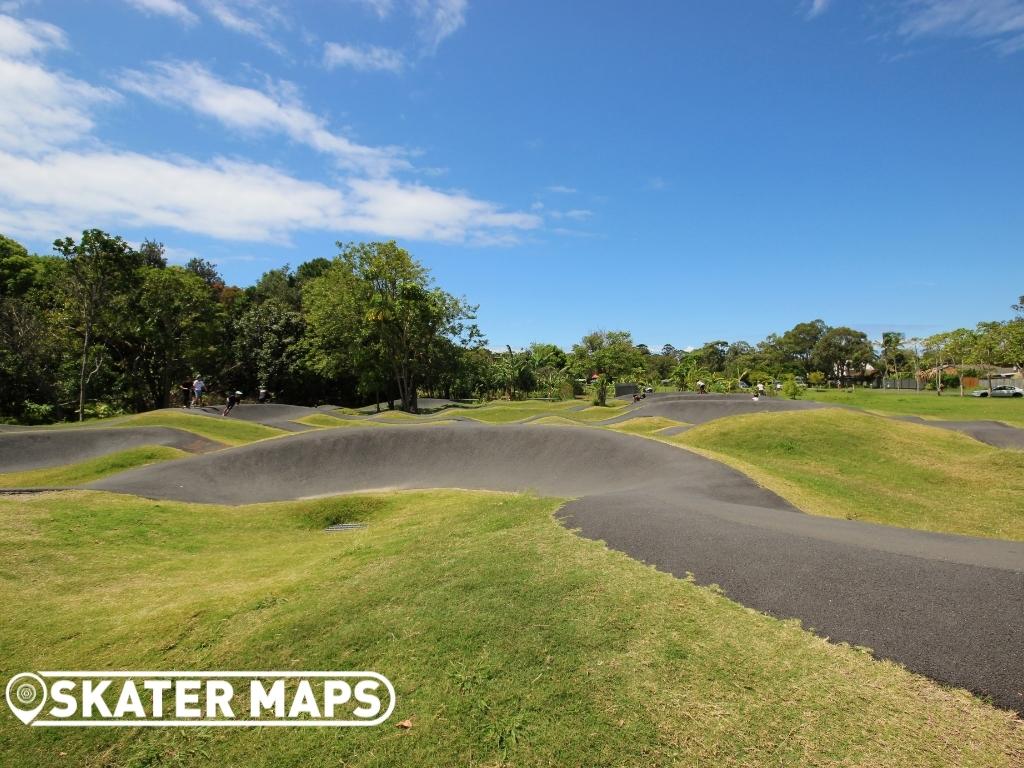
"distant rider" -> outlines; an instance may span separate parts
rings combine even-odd
[[[240,401],[242,395],[242,391],[236,391],[233,393],[229,393],[226,404],[222,412],[222,416],[227,416],[231,411]]]

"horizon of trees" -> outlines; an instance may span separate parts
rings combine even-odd
[[[196,257],[183,266],[169,265],[162,244],[148,239],[135,249],[120,237],[91,228],[78,239],[55,240],[53,255],[32,254],[16,240],[0,235],[0,419],[36,423],[169,407],[180,386],[201,373],[211,393],[268,388],[278,400],[298,404],[358,405],[385,402],[415,413],[420,393],[454,399],[535,396],[566,399],[590,389],[596,402],[603,404],[612,383],[629,381],[646,387],[666,382],[692,390],[701,379],[713,390],[730,391],[738,386],[798,376],[813,384],[830,381],[842,384],[879,377],[919,379],[933,368],[938,382],[951,367],[962,388],[965,372],[983,373],[999,366],[1024,368],[1024,295],[1012,306],[1015,316],[912,340],[894,331],[875,341],[859,330],[812,320],[758,342],[712,340],[695,349],[680,350],[667,343],[658,352],[635,342],[628,330],[592,331],[568,350],[540,341],[523,350],[491,351],[475,321],[477,307],[435,285],[428,270],[395,242],[337,243],[338,254],[269,270],[251,287],[229,286],[212,263]]]

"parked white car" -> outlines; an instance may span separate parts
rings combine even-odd
[[[991,397],[1024,397],[1024,389],[1010,385],[999,385],[992,387],[991,394],[987,388],[977,390],[971,393],[972,396],[977,397]]]

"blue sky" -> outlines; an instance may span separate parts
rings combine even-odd
[[[1007,316],[1024,283],[1024,0],[783,0],[631,3],[446,0],[0,0],[0,230],[45,253],[53,239],[95,225],[137,242],[150,237],[165,242],[173,260],[207,257],[234,283],[249,284],[268,268],[336,253],[335,240],[397,239],[432,270],[442,287],[480,304],[480,322],[493,347],[544,340],[568,345],[593,328],[626,329],[653,347],[763,337],[814,317],[862,328],[875,337],[890,327],[915,335]]]

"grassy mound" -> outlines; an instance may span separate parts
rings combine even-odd
[[[159,426],[181,429],[229,445],[240,445],[271,437],[288,434],[286,431],[251,422],[229,418],[221,418],[194,414],[183,411],[164,410],[133,415],[110,424],[119,427],[142,426]]]
[[[1024,452],[995,449],[960,434],[851,411],[828,409],[731,417],[710,422],[667,440],[697,450],[739,469],[806,512],[926,530],[1024,541]]]
[[[157,462],[186,457],[192,454],[172,447],[162,446],[141,446],[69,465],[49,467],[21,472],[0,474],[0,488],[64,487],[88,483],[119,472]]]
[[[928,418],[951,420],[993,420],[1024,428],[1024,398],[988,398],[960,397],[958,390],[947,390],[944,395],[938,396],[933,392],[874,390],[860,388],[852,391],[841,390],[807,391],[805,398],[838,405],[847,405],[887,414],[912,415]]]
[[[680,426],[686,426],[685,422],[678,421],[663,417],[637,417],[607,426],[613,430],[632,434],[647,435],[651,435],[658,432],[663,429]]]
[[[0,643],[5,674],[28,669],[374,669],[395,682],[398,706],[389,723],[370,729],[34,729],[7,717],[0,719],[0,764],[7,766],[69,765],[426,766],[449,765],[761,765],[1012,766],[1024,761],[1024,731],[1016,717],[849,647],[831,645],[798,627],[744,609],[710,589],[670,577],[562,529],[551,517],[554,499],[451,491],[351,497],[235,508],[167,503],[85,492],[0,499]],[[368,529],[336,535],[322,532],[327,523],[355,520],[368,523]],[[412,730],[394,728],[409,718]]]
[[[359,426],[371,423],[363,420],[347,419],[338,417],[324,413],[317,413],[302,417],[295,420],[298,423],[319,428],[329,428]]]

